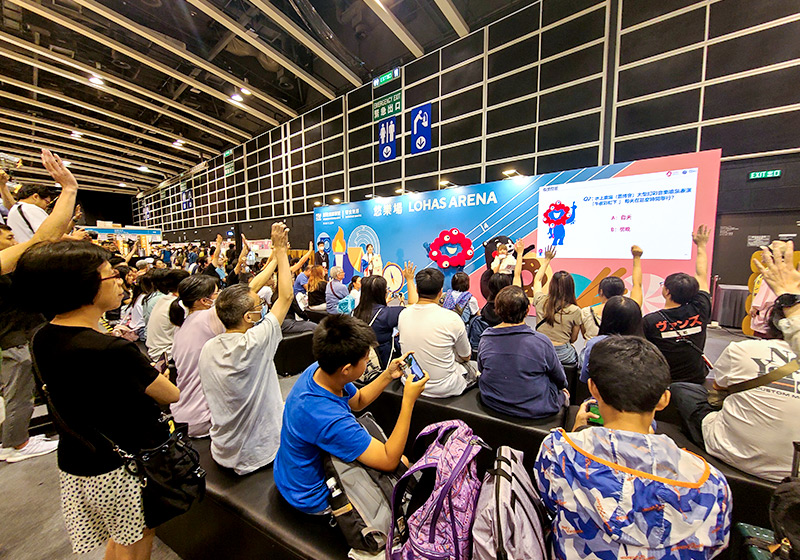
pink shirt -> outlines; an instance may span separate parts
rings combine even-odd
[[[171,410],[176,422],[184,422],[189,424],[189,436],[194,437],[202,437],[208,435],[211,425],[211,414],[202,389],[198,363],[201,351],[206,342],[225,331],[224,327],[213,308],[188,314],[184,323],[174,334],[173,355],[177,370],[177,385],[180,390],[180,398],[178,402],[171,405]]]
[[[751,306],[757,311],[756,316],[751,318],[751,328],[755,331],[764,334],[768,332],[769,315],[771,314],[772,308],[777,297],[775,293],[771,290],[766,282],[762,278],[758,291],[753,298]]]

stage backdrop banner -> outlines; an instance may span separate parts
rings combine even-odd
[[[490,267],[499,243],[507,245],[514,255],[513,243],[519,239],[525,241],[523,280],[528,293],[546,247],[553,244],[557,253],[546,278],[554,271],[565,270],[574,274],[579,306],[596,305],[597,284],[606,276],[618,276],[631,288],[631,244],[643,248],[644,312],[650,312],[662,306],[661,283],[668,274],[681,271],[694,275],[695,252],[691,233],[700,224],[706,224],[714,232],[717,201],[721,150],[715,150],[532,176],[520,176],[501,181],[316,208],[314,212],[315,237],[331,255],[331,265],[343,266],[347,280],[366,271],[368,244],[379,259],[391,291],[407,291],[400,271],[408,260],[419,268],[438,267],[445,275],[445,290],[450,287],[450,278],[460,270],[470,275],[472,293],[483,303]],[[714,241],[709,244],[709,263]]]

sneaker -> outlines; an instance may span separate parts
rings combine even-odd
[[[17,449],[5,459],[9,463],[13,463],[22,461],[31,458],[48,454],[54,451],[58,448],[58,441],[52,441],[42,438],[30,438],[27,444],[21,449]]]
[[[14,447],[3,447],[1,448],[0,449],[0,461],[6,461],[8,457],[10,457],[13,453],[17,451]]]

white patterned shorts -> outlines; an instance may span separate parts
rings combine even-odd
[[[126,471],[124,466],[110,472],[95,476],[77,476],[60,471],[60,479],[62,510],[74,553],[87,553],[106,543],[109,538],[119,545],[128,546],[142,539],[145,526],[141,489],[138,479]]]

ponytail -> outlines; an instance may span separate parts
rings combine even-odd
[[[179,327],[183,325],[187,315],[187,311],[190,311],[198,300],[209,297],[213,294],[218,284],[218,279],[208,275],[202,274],[188,277],[181,281],[178,287],[178,298],[170,304],[169,312],[169,316],[171,323]]]

